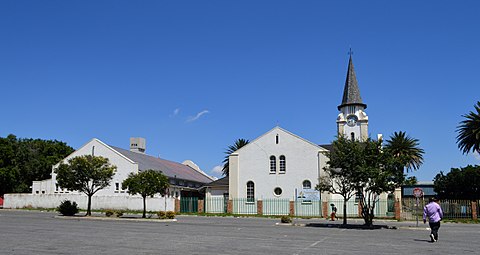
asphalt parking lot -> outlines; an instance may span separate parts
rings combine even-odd
[[[388,254],[479,254],[480,246],[479,242],[480,224],[466,224],[444,223],[441,228],[439,242],[429,243],[427,225],[420,224],[420,228],[416,228],[414,222],[376,221],[375,224],[398,228],[393,230],[384,228],[371,230],[337,228],[328,221],[321,219],[295,220],[296,226],[275,225],[279,219],[257,218],[177,216],[178,222],[133,221],[129,220],[92,220],[83,218],[65,219],[56,217],[56,213],[48,212],[12,210],[0,210],[0,254],[269,254]],[[362,224],[360,220],[348,220],[353,224]],[[303,226],[310,223],[313,227]]]

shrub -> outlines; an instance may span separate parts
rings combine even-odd
[[[107,209],[106,211],[105,209],[105,214],[107,217],[111,217],[115,212],[111,209]]]
[[[76,202],[72,202],[68,200],[65,200],[61,202],[61,203],[56,209],[58,212],[65,216],[72,216],[79,212],[78,206]]]
[[[281,223],[291,223],[292,221],[291,217],[289,216],[282,216],[281,219]]]
[[[159,211],[157,214],[159,219],[166,219],[166,212],[164,211]]]
[[[125,211],[120,210],[106,209],[105,211],[105,215],[108,217],[112,217],[114,214],[116,217],[120,217],[123,216],[124,212]]]
[[[120,217],[123,216],[124,212],[125,211],[120,210],[116,210],[115,213],[116,217]]]
[[[171,211],[167,211],[166,214],[166,218],[169,219],[174,219],[175,217],[175,212]]]

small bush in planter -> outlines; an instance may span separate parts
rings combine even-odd
[[[110,209],[106,209],[108,210],[105,210],[105,214],[108,218],[109,217],[113,216],[114,212],[115,214],[114,210]]]
[[[281,219],[281,223],[291,223],[292,221],[291,217],[289,216],[282,216]]]
[[[175,217],[175,212],[171,211],[167,211],[166,214],[166,218],[169,219],[174,219]]]
[[[65,216],[72,216],[79,212],[78,206],[76,202],[74,200],[73,204],[72,202],[68,200],[65,200],[61,202],[61,203],[56,209],[58,212]]]
[[[164,211],[159,211],[157,214],[158,218],[161,219],[166,219],[166,212]]]
[[[125,211],[120,210],[116,210],[115,213],[116,217],[120,217],[123,216],[124,212]]]

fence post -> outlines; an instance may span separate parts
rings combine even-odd
[[[290,216],[294,216],[295,214],[295,202],[293,201],[289,201],[289,214]]]
[[[227,212],[228,214],[232,214],[233,212],[233,202],[230,198],[227,203]]]
[[[259,215],[263,215],[263,201],[261,200],[257,200],[257,214]]]
[[[327,220],[328,218],[328,201],[323,201],[322,204],[322,214]]]
[[[175,198],[175,205],[174,209],[175,213],[179,213],[180,211],[180,200],[177,198]]]
[[[471,201],[472,217],[473,220],[477,220],[478,218],[477,205],[477,201]]]
[[[400,199],[399,201],[398,197],[394,204],[395,218],[396,220],[400,220],[401,216],[400,203]]]
[[[359,201],[358,204],[358,217],[362,218],[363,205],[362,201]]]
[[[204,200],[202,199],[198,199],[197,204],[198,202],[197,210],[198,208],[198,213],[204,213]]]

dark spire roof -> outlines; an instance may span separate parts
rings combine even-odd
[[[339,111],[343,107],[349,105],[359,105],[365,107],[363,108],[367,108],[367,105],[363,103],[362,98],[361,100],[360,92],[354,69],[352,58],[352,54],[350,54],[350,55],[347,74],[343,95],[342,103],[338,107]]]

